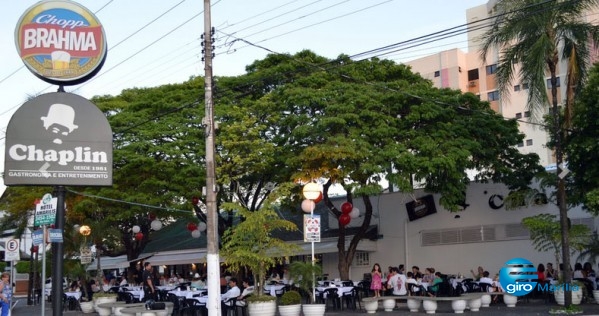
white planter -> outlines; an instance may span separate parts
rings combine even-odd
[[[278,307],[280,316],[299,316],[301,312],[301,304],[297,304],[295,305],[281,305]]]
[[[435,314],[437,309],[437,301],[425,300],[423,302],[423,308],[427,314]]]
[[[254,302],[248,303],[248,312],[250,316],[274,316],[276,313],[276,309],[277,305],[275,300],[271,300],[273,301],[263,302]]]
[[[86,314],[95,312],[94,311],[94,307],[93,302],[89,301],[91,302],[81,302],[80,305],[82,313]]]
[[[112,297],[101,297],[95,298],[93,299],[95,312],[96,311],[100,316],[110,316],[112,313],[112,308],[110,307],[106,308],[100,307],[98,307],[99,304],[110,303],[115,303],[116,301],[116,296]]]
[[[364,301],[364,307],[367,313],[372,314],[376,313],[376,312],[378,308],[378,300],[371,300],[369,301]],[[305,315],[305,310],[304,313]]]
[[[479,298],[475,298],[470,300],[469,303],[470,310],[474,312],[478,312],[479,311],[481,306],[482,306],[482,300],[479,296]]]
[[[383,307],[386,312],[392,312],[396,305],[396,301],[395,298],[390,298],[388,299],[383,299]]]
[[[581,302],[583,294],[582,293],[582,289],[580,286],[576,291],[572,290],[572,304],[577,305],[579,305]],[[556,289],[554,292],[554,297],[558,305],[562,305],[562,307],[565,303],[564,291],[561,289]],[[595,295],[595,293],[592,294]]]
[[[491,295],[489,294],[485,294],[481,295],[481,301],[482,307],[489,307],[492,300]]]
[[[508,294],[504,294],[503,297],[504,303],[505,303],[507,307],[515,307],[518,299],[518,297],[513,295]]]
[[[412,299],[408,298],[407,301],[407,305],[410,312],[418,312],[420,308],[421,304],[421,301],[419,300]]]
[[[323,316],[325,313],[326,305],[324,304],[303,304],[302,307],[303,315],[306,316]]]
[[[452,307],[454,311],[454,313],[464,313],[464,311],[467,305],[466,300],[461,300],[452,300]]]

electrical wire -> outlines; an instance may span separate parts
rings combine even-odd
[[[194,213],[190,210],[183,210],[172,208],[158,206],[140,203],[132,202],[116,199],[85,193],[72,190],[73,189],[66,188],[66,191],[77,195],[91,198],[103,200],[113,202],[121,203],[130,205],[162,210],[172,212]]]

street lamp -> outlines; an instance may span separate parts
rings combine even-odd
[[[304,186],[302,191],[304,196],[309,202],[307,203],[302,202],[302,206],[309,206],[311,224],[314,224],[314,214],[315,204],[314,200],[319,199],[322,193],[322,186],[316,183],[310,182]],[[311,253],[312,267],[316,266],[315,265],[315,259],[314,248],[315,236],[310,236],[311,244]],[[312,301],[315,302],[315,290],[316,284],[315,280],[314,269],[313,268],[312,282],[313,286],[312,293]],[[320,233],[320,223],[318,223],[318,240]],[[304,207],[303,211],[307,211]]]

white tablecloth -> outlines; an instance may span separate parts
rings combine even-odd
[[[273,285],[265,285],[264,288],[264,292],[268,293],[272,296],[276,296],[276,291],[278,291],[282,290],[285,286],[284,284],[277,284]]]
[[[335,288],[337,289],[337,293],[339,296],[339,297],[343,296],[346,292],[350,292],[354,287],[316,287],[316,290],[320,292],[322,292],[327,289],[331,288]],[[327,296],[323,297],[326,298],[326,297]]]
[[[80,291],[78,292],[65,292],[64,294],[69,297],[73,297],[78,300],[81,298],[82,293]]]
[[[185,290],[173,290],[168,292],[169,293],[171,293],[179,297],[192,298],[193,298],[194,295],[202,295],[206,294],[206,291],[198,290],[189,290],[191,291]]]

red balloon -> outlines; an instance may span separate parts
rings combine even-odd
[[[149,213],[149,219],[151,220],[155,220],[156,219],[156,215],[153,213]]]
[[[352,211],[353,207],[353,205],[352,204],[348,202],[344,202],[341,206],[341,210],[343,214],[348,214]]]
[[[197,224],[196,224],[192,222],[191,222],[187,224],[187,229],[191,232],[197,229]]]
[[[135,239],[138,241],[142,240],[144,235],[143,234],[142,232],[139,232],[135,234]]]
[[[341,214],[339,218],[339,224],[343,226],[345,226],[350,223],[351,219],[352,218],[348,215],[350,214]]]
[[[318,197],[312,201],[315,203],[319,203],[321,200],[322,202],[323,196],[322,192],[320,192]]]

